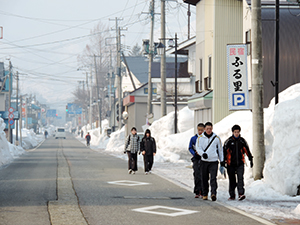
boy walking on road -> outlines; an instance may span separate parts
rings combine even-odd
[[[193,167],[194,183],[194,190],[195,198],[202,198],[202,183],[201,164],[201,156],[197,153],[196,149],[196,145],[197,139],[201,136],[204,131],[204,125],[203,123],[199,123],[197,126],[197,134],[191,138],[189,145],[189,149],[190,153],[194,156],[191,159],[193,163]]]
[[[85,137],[87,144],[87,146],[90,146],[90,143],[91,137],[89,133],[89,131]]]
[[[213,126],[211,122],[207,122],[205,125],[205,132],[197,139],[196,149],[201,158],[202,181],[203,187],[202,186],[203,194],[203,200],[208,200],[208,196],[209,186],[208,181],[210,176],[211,196],[212,201],[216,201],[217,197],[217,178],[218,164],[218,160],[224,164],[223,150],[221,140],[213,131]]]
[[[246,141],[240,134],[241,129],[239,125],[234,125],[232,128],[232,136],[227,139],[224,144],[224,158],[227,165],[227,171],[229,179],[229,193],[230,197],[229,200],[235,200],[236,195],[235,194],[235,190],[237,186],[239,196],[239,200],[243,200],[246,198],[244,194],[245,191],[244,186],[244,168],[245,160],[244,155],[247,155],[250,162],[251,169],[253,166],[253,158],[248,145]],[[235,179],[237,175],[237,180]]]
[[[125,148],[124,153],[128,155],[128,173],[131,174],[135,174],[138,169],[137,166],[137,155],[140,151],[140,142],[138,134],[137,136],[137,131],[135,127],[132,127],[131,132],[131,134],[129,134],[125,142]]]

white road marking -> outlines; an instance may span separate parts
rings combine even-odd
[[[144,207],[145,208],[132,209],[132,211],[136,211],[137,212],[153,214],[167,216],[173,217],[185,215],[196,213],[198,213],[198,211],[189,210],[177,208],[163,206],[157,205],[156,206]],[[165,213],[167,212],[162,212],[158,211],[161,209],[170,210],[175,212]],[[152,211],[155,210],[157,211]]]
[[[122,180],[118,181],[111,181],[106,183],[117,185],[130,186],[136,186],[145,185],[149,185],[150,183],[143,182],[133,181],[125,180]]]

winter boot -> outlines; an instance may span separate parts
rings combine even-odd
[[[247,197],[244,195],[239,195],[239,201],[241,201],[245,199]]]
[[[217,199],[216,195],[214,194],[211,195],[211,200],[214,201],[218,200]]]
[[[204,200],[208,200],[208,196],[203,196],[202,200],[203,199]]]

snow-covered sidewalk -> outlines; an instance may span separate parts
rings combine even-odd
[[[275,221],[296,220],[300,225],[300,195],[296,196],[300,183],[300,133],[299,129],[300,119],[300,83],[292,86],[280,93],[280,103],[275,106],[274,99],[271,101],[269,107],[264,110],[265,127],[265,155],[266,159],[263,173],[265,179],[254,181],[252,174],[252,169],[248,166],[250,161],[246,161],[245,176],[246,201],[236,201],[228,201],[228,180],[223,178],[219,173],[218,182],[218,201],[264,218]],[[156,141],[158,150],[155,158],[154,173],[172,181],[177,184],[190,190],[192,195],[193,185],[193,171],[189,168],[191,155],[188,150],[188,144],[191,138],[194,134],[194,117],[193,112],[186,107],[178,112],[178,124],[179,134],[173,134],[174,111],[153,123],[150,127],[151,132]],[[213,126],[213,132],[219,135],[223,143],[228,137],[232,135],[231,128],[234,124],[238,124],[242,127],[241,134],[247,141],[252,151],[252,113],[249,111],[238,111],[231,114]],[[127,160],[127,156],[123,154],[124,150],[125,134],[124,126],[122,129],[111,134],[110,138],[99,135],[99,130],[91,130],[90,132],[92,137],[91,148],[102,153],[107,153],[120,158]],[[143,170],[142,155],[139,155],[139,162],[140,174]]]

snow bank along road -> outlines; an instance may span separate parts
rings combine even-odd
[[[33,224],[120,224],[170,224],[174,225],[181,224],[213,224],[236,225],[245,224],[249,225],[260,224],[272,224],[264,220],[259,221],[224,207],[214,202],[195,199],[191,193],[156,175],[145,175],[140,171],[134,175],[127,174],[127,162],[108,155],[94,152],[69,135],[66,140],[48,139],[37,149],[22,156],[16,160],[8,167],[0,170],[0,224],[18,225]]]

